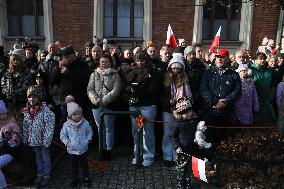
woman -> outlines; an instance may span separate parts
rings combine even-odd
[[[159,74],[155,68],[154,70],[151,63],[150,65],[150,58],[146,51],[138,51],[135,55],[134,59],[137,66],[133,71],[134,78],[133,82],[130,87],[130,95],[129,111],[140,111],[143,117],[147,120],[155,120],[157,109],[157,104],[160,91],[161,82],[160,73]],[[142,165],[147,167],[152,165],[154,163],[155,147],[154,122],[143,122],[143,160]],[[131,118],[132,126],[132,133],[134,141],[136,141],[137,133],[137,123],[134,117]],[[136,159],[134,158],[131,164],[137,164]],[[137,149],[135,144],[134,145],[134,154]]]
[[[103,55],[100,59],[100,64],[98,68],[94,71],[90,77],[87,89],[87,94],[93,105],[93,114],[96,124],[99,129],[100,115],[102,113],[110,110],[116,105],[114,105],[118,98],[120,92],[121,84],[121,80],[117,70],[111,67],[111,62],[112,58],[108,55]],[[106,115],[104,118],[104,126],[103,130],[104,136],[103,140],[104,150],[104,160],[111,160],[111,153],[114,142],[114,131],[115,115]]]
[[[23,50],[18,49],[13,51],[9,61],[9,67],[7,71],[2,78],[1,81],[2,92],[6,97],[8,101],[10,111],[13,113],[17,112],[26,105],[26,92],[28,88],[28,87],[32,85],[32,78],[30,73],[26,68],[24,64],[24,59]]]

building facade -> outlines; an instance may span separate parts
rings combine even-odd
[[[208,48],[219,26],[222,26],[220,47],[229,48],[232,54],[240,48],[249,49],[254,53],[264,37],[276,40],[276,44],[281,44],[283,37],[283,13],[278,0],[239,0],[235,1],[215,0],[178,0],[174,1],[168,0],[79,0],[0,0],[0,45],[4,46],[6,50],[10,49],[14,43],[16,38],[24,39],[25,36],[31,36],[39,43],[42,48],[46,48],[50,42],[59,41],[66,45],[71,45],[77,50],[83,52],[85,42],[94,39],[95,36],[100,39],[106,38],[109,41],[119,44],[123,47],[130,47],[134,44],[139,45],[144,45],[146,40],[152,40],[158,48],[165,44],[167,27],[170,23],[176,38],[184,38],[189,44],[196,43],[200,43],[204,45],[205,49]]]

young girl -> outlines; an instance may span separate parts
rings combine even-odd
[[[242,83],[242,95],[240,99],[235,103],[235,117],[240,124],[252,124],[253,122],[253,112],[258,112],[259,110],[259,105],[258,98],[254,82],[249,76],[248,71],[249,73],[249,69],[248,66],[244,64],[240,64],[240,65],[236,71],[239,73]]]
[[[185,67],[183,61],[182,55],[174,53],[172,58],[168,66],[168,76],[165,77],[164,85],[171,87],[171,102],[173,106],[173,114],[175,121],[173,125],[171,126],[169,134],[169,139],[173,147],[178,155],[177,164],[184,160],[183,153],[199,157],[199,150],[197,145],[194,141],[196,128],[198,122],[196,114],[192,111],[192,95],[186,74],[185,73]],[[187,164],[179,169],[177,174],[178,188],[192,188],[192,178],[191,163],[187,163]]]
[[[72,181],[69,186],[73,188],[79,184],[79,162],[81,166],[84,179],[84,183],[87,187],[91,186],[91,181],[90,183],[89,175],[87,157],[88,144],[89,144],[93,136],[93,132],[91,127],[86,119],[82,117],[82,110],[80,106],[76,103],[71,101],[72,102],[67,103],[67,108],[68,116],[67,120],[64,124],[60,134],[60,138],[67,148],[67,152],[70,154],[70,158],[72,170]]]
[[[23,125],[23,144],[30,146],[35,153],[36,159],[37,173],[37,177],[34,183],[36,185],[47,186],[50,177],[51,165],[49,147],[51,144],[53,136],[55,121],[55,116],[53,112],[41,101],[41,92],[39,86],[32,86],[28,88],[27,93],[28,103],[27,107],[23,109],[24,118]]]

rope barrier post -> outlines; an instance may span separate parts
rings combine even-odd
[[[104,116],[107,115],[132,115],[136,117],[137,117],[142,114],[138,111],[106,111],[108,112],[103,112],[100,114],[99,131],[99,152],[102,157],[103,147],[103,128],[105,127],[104,124]],[[138,129],[137,127],[137,137],[135,141],[137,148],[137,150],[135,154],[135,159],[137,160],[136,165],[138,167],[140,167],[142,163],[142,154],[143,136],[143,128]]]

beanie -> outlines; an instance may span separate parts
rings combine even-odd
[[[183,55],[180,53],[173,53],[173,57],[170,61],[168,65],[168,69],[173,68],[185,68]]]
[[[67,107],[68,117],[69,117],[73,116],[71,115],[78,111],[82,113],[82,109],[81,108],[77,103],[73,102],[69,102],[68,104],[67,102]]]
[[[7,113],[7,109],[3,100],[0,100],[0,114],[2,114]]]
[[[42,97],[42,92],[39,86],[33,85],[34,86],[30,86],[27,91],[27,97],[30,97],[28,96],[33,95],[37,97],[41,100],[42,100],[43,96]]]
[[[12,55],[17,55],[21,57],[22,62],[26,61],[25,60],[25,51],[22,49],[16,49],[12,51]]]
[[[194,52],[194,48],[191,46],[187,46],[184,50],[184,55],[185,59],[190,52]]]

